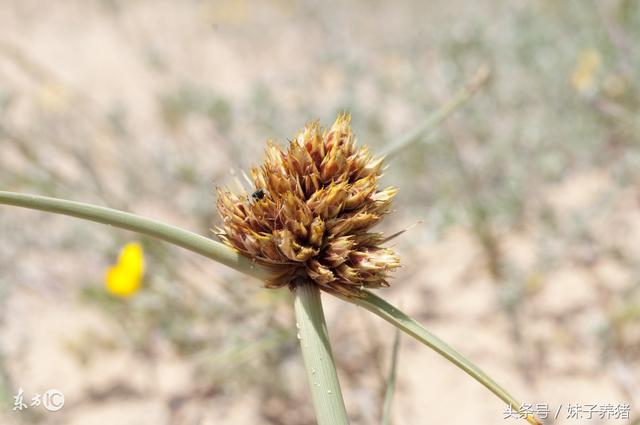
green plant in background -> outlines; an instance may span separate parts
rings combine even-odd
[[[318,423],[323,425],[348,423],[321,303],[319,288],[372,312],[448,359],[486,387],[516,411],[522,411],[522,405],[480,369],[397,308],[367,290],[387,285],[387,272],[398,266],[398,258],[389,250],[379,245],[387,241],[381,234],[365,232],[388,211],[394,190],[377,191],[376,181],[382,160],[373,160],[365,149],[355,149],[348,120],[345,116],[339,118],[332,131],[322,134],[317,126],[311,126],[293,143],[286,154],[273,146],[269,147],[267,163],[252,173],[255,192],[236,196],[221,191],[219,207],[224,223],[219,235],[227,245],[170,225],[118,210],[59,199],[0,191],[0,203],[63,214],[111,225],[151,236],[193,251],[263,281],[269,286],[289,286],[293,292],[297,329]],[[468,99],[475,89],[465,88],[464,95],[456,97],[417,131],[400,143],[401,148],[419,140],[458,106]],[[532,424],[540,423],[532,415],[522,414]],[[115,270],[122,266],[122,256]],[[384,408],[388,419],[389,405]]]

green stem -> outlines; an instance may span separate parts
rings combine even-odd
[[[484,386],[517,412],[522,411],[522,405],[502,387],[478,367],[439,338],[429,332],[416,321],[383,299],[366,290],[365,296],[361,298],[338,296],[342,299],[362,307],[380,317],[398,328],[430,348],[464,371]],[[528,414],[525,419],[534,425],[541,424],[533,415]]]
[[[223,244],[208,238],[171,225],[133,214],[109,208],[65,200],[35,195],[0,191],[0,204],[4,204],[67,215],[109,225],[144,234],[179,246],[197,253],[264,281],[273,275],[266,267],[257,264],[251,260]]]
[[[396,328],[392,350],[392,354],[389,372],[386,385],[385,397],[383,406],[382,425],[390,425],[391,421],[391,408],[395,390],[397,375],[397,368],[400,336],[400,332],[399,328]]]
[[[294,294],[294,304],[299,338],[305,367],[310,388],[318,425],[348,425],[348,419],[338,379],[322,306],[320,292],[316,285],[304,280],[299,280],[295,287]]]
[[[461,106],[471,99],[476,92],[489,80],[490,72],[488,66],[482,66],[478,70],[470,82],[456,92],[450,100],[426,119],[424,123],[383,150],[382,155],[386,158],[391,158],[402,152],[405,148],[421,140],[432,132],[455,111]]]

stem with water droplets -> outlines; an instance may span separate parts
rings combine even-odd
[[[294,291],[294,304],[298,337],[303,354],[303,358],[311,393],[318,425],[348,425],[348,418],[339,383],[322,306],[320,292],[316,286],[305,280],[299,280],[296,285]]]

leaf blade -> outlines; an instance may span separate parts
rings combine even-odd
[[[396,380],[397,376],[397,370],[400,335],[400,329],[396,327],[392,349],[392,353],[388,378],[386,384],[385,399],[384,399],[382,419],[382,425],[390,425],[392,400],[395,393]]]
[[[482,370],[435,335],[429,332],[415,320],[383,299],[368,291],[363,291],[365,295],[361,298],[338,296],[344,300],[362,307],[383,319],[430,348],[457,366],[518,412],[522,412],[522,405],[510,393],[491,378]],[[526,420],[533,425],[542,425],[532,414],[526,414]]]

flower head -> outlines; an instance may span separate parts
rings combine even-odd
[[[368,231],[389,211],[396,188],[378,190],[377,183],[381,174],[382,158],[374,159],[366,146],[357,147],[351,128],[349,115],[340,115],[328,131],[323,131],[317,122],[311,123],[290,143],[286,151],[269,142],[263,165],[251,170],[251,179],[255,192],[235,194],[218,189],[218,210],[224,223],[217,233],[223,242],[260,263],[272,266],[276,272],[274,278],[267,282],[267,287],[293,286],[299,278],[311,280],[323,290],[349,296],[359,296],[364,288],[375,288],[387,286],[388,271],[399,267],[399,260],[392,250],[381,246],[385,239],[381,233]]]
[[[140,288],[144,271],[144,256],[142,246],[138,243],[133,242],[125,245],[120,252],[119,258],[117,263],[109,268],[105,276],[105,284],[109,293],[116,296],[123,297],[127,297],[137,292]]]

